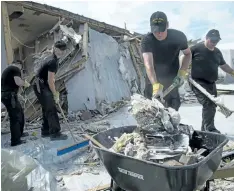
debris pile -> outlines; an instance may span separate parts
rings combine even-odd
[[[164,108],[164,107],[158,100],[154,99],[152,101],[138,94],[134,94],[131,98],[131,102],[132,106],[131,111],[132,114],[135,118],[138,124],[138,128],[143,131],[152,132],[156,132],[154,131],[160,132],[165,131],[169,133],[174,133],[178,130],[178,126],[180,122],[180,116],[178,112],[171,108]]]
[[[209,150],[203,145],[198,143],[202,142],[202,138],[195,134],[192,126],[180,124],[180,114],[171,108],[165,108],[158,100],[150,100],[138,94],[134,94],[131,98],[132,109],[130,110],[139,125],[132,133],[124,133],[119,138],[113,137],[108,137],[111,139],[115,138],[114,145],[109,149],[113,152],[121,153],[126,156],[130,156],[135,158],[174,166],[192,164],[198,162],[204,158]]]
[[[125,133],[121,135],[121,137],[114,139],[116,140],[114,144],[110,149],[110,151],[120,153],[126,156],[129,156],[137,159],[150,161],[153,162],[171,166],[175,166],[188,165],[196,163],[202,160],[209,153],[209,149],[203,145],[201,147],[195,148],[191,140],[188,135],[182,134],[178,135],[178,134],[171,136],[166,134],[159,136],[159,134],[154,136],[154,135],[143,136],[142,134],[135,132],[131,133]],[[193,140],[198,138],[195,135],[192,139]]]

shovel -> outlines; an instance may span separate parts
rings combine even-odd
[[[206,91],[203,87],[193,80],[194,79],[189,78],[189,82],[195,87],[203,93],[206,97],[220,108],[219,112],[220,111],[223,115],[225,115],[226,118],[230,116],[231,116],[234,111],[232,111],[226,107],[226,106],[219,102],[217,101],[219,100],[215,99],[215,97]]]
[[[173,90],[178,87],[179,87],[179,83],[180,85],[179,81],[177,81],[173,82],[163,93],[163,96],[158,98],[160,98],[159,102],[160,100],[162,103],[166,103],[165,102],[164,98]],[[155,99],[159,99],[157,98],[159,97],[155,98]]]

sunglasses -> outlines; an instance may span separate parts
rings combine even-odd
[[[219,42],[221,40],[219,39],[214,38],[216,39],[214,39],[210,38],[211,43],[214,43],[215,44]]]

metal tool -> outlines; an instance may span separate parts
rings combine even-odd
[[[173,82],[163,93],[163,95],[160,99],[160,100],[163,104],[165,102],[164,98],[173,90],[178,87],[179,87],[179,83],[177,82]]]
[[[206,97],[220,108],[219,112],[220,111],[223,115],[225,115],[226,118],[232,115],[233,112],[234,114],[234,111],[232,111],[229,109],[224,105],[218,102],[217,101],[214,96],[213,96],[209,93],[200,85],[192,79],[190,78],[189,77],[189,82],[195,87],[203,93]]]

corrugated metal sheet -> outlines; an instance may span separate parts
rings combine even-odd
[[[70,111],[75,111],[79,110],[86,109],[86,107],[91,110],[97,109],[98,106],[97,103],[105,100],[107,102],[115,102],[127,97],[131,97],[131,86],[130,82],[134,81],[137,77],[128,49],[120,46],[112,37],[94,30],[89,29],[89,58],[85,65],[85,69],[76,74],[75,76],[66,83],[66,88],[68,92],[68,106]]]

